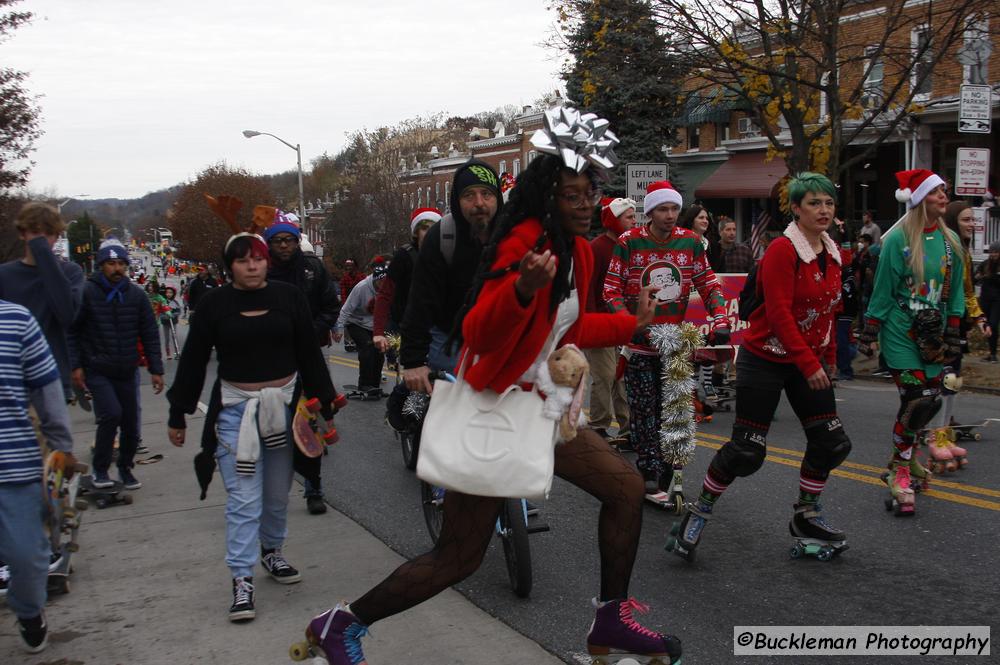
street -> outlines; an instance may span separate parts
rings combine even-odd
[[[994,471],[1000,464],[1000,422],[984,429],[982,442],[961,443],[969,450],[969,467],[935,481],[932,490],[917,496],[917,516],[899,519],[882,507],[888,492],[878,478],[889,455],[889,431],[898,404],[895,390],[890,384],[858,381],[842,383],[838,393],[840,414],[854,447],[848,460],[830,479],[823,502],[827,519],[847,532],[851,549],[830,563],[789,558],[788,522],[797,493],[803,433],[784,399],[770,434],[768,462],[750,479],[738,479],[719,503],[693,564],[663,551],[674,516],[648,505],[630,593],[652,607],[641,623],[682,637],[687,665],[728,662],[785,663],[787,658],[733,658],[733,627],[743,625],[1000,625],[996,599],[1000,584],[993,545],[1000,536],[1000,485]],[[597,501],[557,478],[550,498],[540,510],[551,531],[530,536],[534,583],[530,599],[516,599],[509,586],[501,548],[495,541],[480,570],[456,588],[474,603],[569,663],[579,663],[593,611],[590,602],[598,591]],[[352,401],[336,420],[342,438],[325,459],[323,477],[327,501],[405,557],[429,549],[416,476],[404,468],[399,444],[383,421],[384,403]],[[726,440],[732,423],[732,413],[720,413],[699,431],[696,461],[684,472],[687,497],[696,495],[713,451]],[[964,394],[957,399],[956,418],[965,424],[997,416],[997,396]],[[357,382],[357,358],[338,347],[325,349],[336,386]],[[336,543],[330,543],[331,558],[338,567],[357,563],[338,559]],[[215,378],[211,367],[204,395]],[[860,658],[843,662],[876,662]]]

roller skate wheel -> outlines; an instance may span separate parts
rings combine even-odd
[[[976,432],[971,435],[972,440],[977,441],[981,441],[982,437],[981,433]]]
[[[289,651],[289,655],[292,661],[300,662],[301,661],[305,661],[310,655],[310,646],[308,642],[299,642],[290,646]]]
[[[804,551],[801,545],[796,544],[789,549],[789,554],[792,559],[797,559],[802,557]]]
[[[665,547],[666,552],[674,552],[677,542],[676,538],[672,537],[667,540]]]
[[[82,498],[78,498],[74,503],[74,507],[79,511],[84,511],[88,509],[89,505],[87,501]]]
[[[827,547],[822,549],[818,552],[816,556],[819,561],[826,562],[830,561],[833,557],[833,552],[832,548]]]

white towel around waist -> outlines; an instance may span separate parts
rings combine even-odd
[[[286,407],[292,402],[297,374],[281,387],[266,387],[256,391],[247,391],[236,387],[221,379],[221,401],[223,408],[246,402],[246,406],[242,417],[237,445],[236,471],[240,475],[254,475],[256,463],[261,453],[261,444],[268,448],[277,448],[286,444],[287,436],[287,422]]]

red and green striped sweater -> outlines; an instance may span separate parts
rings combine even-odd
[[[700,239],[690,230],[675,226],[669,238],[664,241],[657,240],[648,230],[647,226],[633,228],[620,236],[615,247],[604,283],[603,297],[611,312],[626,311],[635,314],[641,288],[651,284],[659,287],[653,325],[667,323],[678,324],[684,320],[691,288],[697,289],[712,316],[717,320],[726,318],[726,306],[719,282],[712,270]],[[658,352],[649,343],[648,334],[644,331],[635,335],[629,347],[635,352],[652,355]]]

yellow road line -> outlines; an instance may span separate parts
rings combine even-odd
[[[933,486],[957,490],[989,497],[1000,498],[1000,491],[992,489],[952,482],[940,479],[936,475],[932,480]],[[866,471],[881,475],[887,468],[879,467],[846,461],[840,466],[862,471]],[[803,454],[799,451],[768,445],[768,452],[781,453],[799,459],[803,458]],[[728,441],[727,437],[700,432],[696,436],[723,442]]]
[[[961,504],[1000,512],[1000,503],[989,501],[983,499],[934,490],[924,490],[922,495]],[[887,486],[879,478],[838,469],[832,470],[831,475],[850,479],[860,482],[884,488]],[[765,460],[795,468],[799,468],[801,462],[797,459],[791,459],[771,454],[770,449]],[[721,448],[721,444],[705,441],[696,441],[697,445],[716,450]],[[935,479],[931,484],[936,485],[942,484]],[[969,487],[961,486],[961,489],[969,490]]]

